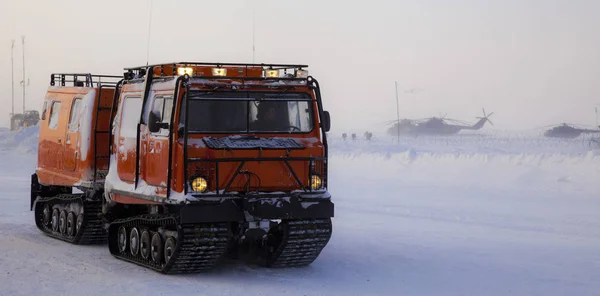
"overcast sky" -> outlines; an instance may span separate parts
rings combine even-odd
[[[493,114],[494,129],[528,129],[563,122],[593,125],[595,120],[594,108],[600,104],[600,1],[504,0],[322,1],[231,1],[153,0],[149,53],[149,63],[158,63],[188,60],[199,61],[252,62],[252,14],[256,17],[255,62],[276,63],[308,63],[310,73],[321,83],[325,109],[331,111],[334,131],[384,131],[386,127],[382,122],[396,118],[395,80],[400,88],[400,116],[410,118],[436,116],[447,113],[447,117],[474,122],[484,108]],[[146,65],[150,0],[66,1],[2,0],[0,6],[0,99],[3,107],[0,113],[0,126],[7,126],[11,103],[11,39],[15,39],[15,107],[17,112],[22,111],[22,56],[21,35],[25,35],[26,75],[30,82],[26,94],[26,108],[40,110],[51,72],[89,72],[121,75],[123,67]],[[413,88],[420,90],[413,93],[403,92]]]

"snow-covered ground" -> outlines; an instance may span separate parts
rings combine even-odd
[[[282,269],[267,269],[230,262],[207,274],[165,276],[113,258],[105,246],[73,246],[42,235],[35,226],[29,207],[29,178],[36,164],[36,130],[32,128],[18,133],[0,131],[0,236],[0,295],[220,295],[600,295],[600,147],[588,138],[565,141],[512,133],[490,133],[480,136],[402,138],[399,145],[393,138],[377,137],[372,141],[343,141],[335,136],[330,140],[330,187],[336,206],[333,237],[319,258],[308,268]]]

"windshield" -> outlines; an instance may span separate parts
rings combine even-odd
[[[234,92],[230,93],[213,93],[203,93],[192,94],[189,99],[190,108],[189,113],[188,132],[227,133],[235,132],[240,133],[276,133],[280,132],[303,133],[313,131],[313,107],[311,97],[304,93],[276,94]],[[186,105],[184,100],[180,115],[180,128],[184,125]]]

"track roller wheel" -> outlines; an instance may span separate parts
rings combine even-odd
[[[67,235],[72,236],[74,236],[76,232],[75,231],[75,215],[73,212],[69,212],[69,213],[67,216],[67,226],[66,232],[67,230]]]
[[[81,228],[83,224],[83,220],[84,218],[83,214],[80,214],[77,216],[76,223],[75,231],[78,232]]]
[[[119,251],[124,254],[127,248],[127,233],[125,227],[121,226],[118,231],[118,245]]]
[[[155,263],[159,264],[162,262],[163,250],[163,245],[161,235],[158,233],[154,233],[152,237],[151,244],[151,255],[152,259]]]
[[[61,234],[65,234],[66,233],[67,219],[67,214],[66,210],[62,210],[61,212],[60,210],[59,223],[59,230]]]
[[[57,230],[58,232],[59,224],[59,210],[56,208],[55,208],[52,213],[52,230],[56,232]]]
[[[139,250],[139,246],[140,236],[137,227],[135,227],[131,229],[129,238],[129,242],[130,250],[131,254],[135,256],[137,255]]]
[[[46,205],[43,210],[43,224],[47,226],[50,225],[51,219],[51,209],[49,205]]]
[[[165,262],[169,262],[170,259],[174,252],[176,244],[175,243],[175,239],[172,237],[167,237],[169,238],[165,241],[164,252],[164,256]]]
[[[148,259],[150,255],[151,246],[150,248],[151,243],[150,232],[146,229],[144,229],[141,234],[140,239],[140,254],[143,259]]]

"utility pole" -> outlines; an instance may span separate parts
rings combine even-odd
[[[399,103],[398,88],[398,84],[396,80],[395,82],[396,99],[397,105],[397,135],[398,145],[400,142],[400,124],[399,107]]]
[[[11,40],[11,94],[12,98],[11,113],[11,119],[14,114],[15,110],[14,112],[14,49],[15,39]]]
[[[253,17],[252,22],[253,20],[252,29],[252,63],[255,63],[255,11],[253,8]]]
[[[151,30],[152,16],[153,2],[154,1],[150,0],[150,9],[149,16],[148,31],[147,50],[147,64],[146,64],[148,67],[149,61],[150,46]]]
[[[22,80],[23,86],[23,114],[25,114],[25,96],[26,92],[25,67],[25,36],[21,36],[22,40],[22,44],[23,48],[22,47],[23,55],[23,82]]]

